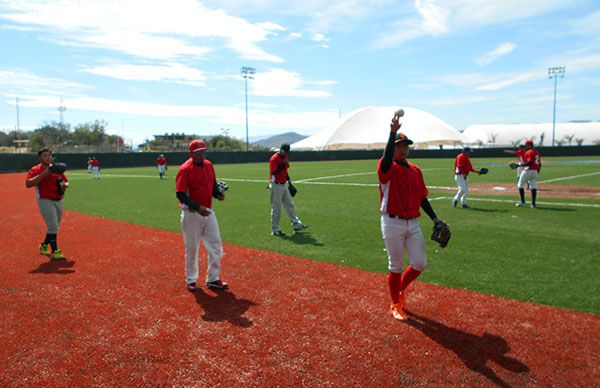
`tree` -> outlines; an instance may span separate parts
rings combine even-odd
[[[577,138],[575,139],[578,146],[582,146],[584,139],[582,138]]]
[[[561,147],[565,142],[565,140],[563,139],[559,139],[555,141],[556,145],[559,147]]]
[[[538,146],[542,146],[544,142],[545,134],[543,131],[540,135],[540,143],[539,141]]]
[[[571,134],[573,135],[566,135],[565,134],[564,139],[567,141],[569,146],[571,145],[573,138],[574,140],[575,134]]]
[[[492,133],[490,133],[490,138],[489,143],[492,143],[490,144],[495,145],[497,137],[498,137],[498,134]]]
[[[29,150],[36,151],[45,147],[59,149],[67,145],[71,142],[71,135],[69,131],[69,125],[61,124],[54,121],[44,123],[42,127],[33,131],[29,143]]]
[[[520,144],[523,139],[524,138],[520,138],[516,140],[512,140],[510,141],[513,146],[516,147]]]
[[[205,140],[208,148],[211,150],[225,151],[236,150],[240,151],[245,149],[245,143],[239,140],[232,138],[228,136],[220,135],[216,135],[207,140]]]

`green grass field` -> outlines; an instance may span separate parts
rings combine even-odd
[[[514,207],[518,194],[515,187],[513,196],[470,196],[471,209],[456,209],[451,207],[451,193],[434,187],[455,187],[451,159],[411,160],[422,168],[430,191],[429,197],[438,216],[451,224],[453,236],[448,248],[439,250],[428,240],[428,268],[418,280],[454,287],[459,287],[514,299],[557,306],[600,314],[600,235],[597,224],[600,214],[600,201],[592,199],[547,198],[540,192],[537,209]],[[331,262],[381,273],[387,272],[387,259],[381,235],[378,209],[379,203],[375,161],[292,162],[290,173],[300,191],[295,199],[298,215],[310,228],[301,234],[293,235],[287,217],[282,215],[282,228],[289,235],[281,239],[270,235],[270,210],[267,186],[268,164],[215,165],[218,179],[226,180],[230,187],[224,202],[215,201],[214,206],[225,242],[297,256],[314,260]],[[174,192],[174,178],[177,166],[170,166],[166,180],[160,181],[154,168],[119,169],[102,170],[100,180],[93,180],[86,171],[72,171],[68,174],[71,184],[64,203],[68,210],[179,232],[179,210]],[[549,179],[554,184],[600,186],[600,157],[582,158],[544,158],[540,187]],[[486,166],[492,169],[488,175],[470,178],[471,185],[480,182],[514,183],[516,174],[505,165],[513,159],[486,159],[473,157],[475,168]],[[425,234],[430,235],[432,223],[425,215],[420,223]],[[183,252],[174,251],[173,256],[182,256]]]

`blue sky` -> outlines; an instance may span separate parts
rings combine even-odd
[[[300,2],[229,0],[50,0],[36,1],[0,0],[0,130],[12,130],[17,126],[16,101],[19,97],[20,129],[34,129],[47,120],[59,120],[58,107],[63,96],[64,121],[73,124],[102,119],[108,122],[109,133],[121,135],[136,144],[159,133],[182,132],[213,136],[228,128],[229,134],[245,140],[245,110],[244,81],[239,74],[242,66],[256,68],[255,79],[248,81],[250,138],[294,131],[308,136],[335,122],[339,116],[361,107],[377,105],[406,106],[430,111],[460,130],[471,124],[534,122],[552,122],[553,84],[546,73],[549,66],[566,66],[565,78],[558,80],[557,121],[600,120],[600,5],[599,1],[539,0],[428,0],[406,1],[378,0],[304,0]]]

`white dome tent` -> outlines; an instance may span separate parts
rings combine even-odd
[[[359,149],[383,149],[387,143],[391,119],[398,107],[365,107],[349,113],[332,126],[316,134],[291,145],[293,150],[336,150]],[[402,126],[400,130],[413,140],[415,148],[425,148],[442,145],[455,146],[462,146],[465,140],[461,133],[443,120],[427,112],[414,108],[404,108],[405,114],[400,120]]]
[[[534,123],[532,124],[477,124],[468,126],[463,133],[469,144],[486,147],[494,147],[515,146],[519,144],[523,144],[525,140],[532,140],[536,146],[552,146],[552,123]],[[600,140],[600,122],[569,122],[567,123],[556,123],[555,130],[555,146],[558,140],[562,145],[591,145]],[[568,140],[569,136],[571,141],[570,144]]]

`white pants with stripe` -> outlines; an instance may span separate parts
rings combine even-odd
[[[536,170],[530,169],[526,169],[521,172],[517,186],[519,189],[524,188],[527,182],[529,182],[529,188],[532,189],[537,189],[537,182],[539,175],[538,171]]]
[[[206,282],[211,282],[220,279],[220,261],[223,254],[222,243],[217,219],[213,211],[207,216],[203,216],[196,212],[192,212],[188,210],[182,210],[181,219],[181,225],[185,247],[185,273],[187,284],[196,282],[198,278],[198,253],[200,240],[202,242],[208,254]]]
[[[382,234],[388,256],[388,268],[390,272],[399,273],[403,272],[404,250],[408,252],[410,265],[416,270],[422,272],[427,265],[426,248],[424,237],[417,218],[408,220],[395,218],[391,218],[386,214],[381,215],[381,226]]]
[[[280,225],[281,211],[282,206],[289,216],[290,220],[294,227],[300,227],[302,223],[296,214],[295,206],[286,184],[277,184],[272,182],[269,184],[270,194],[271,214],[272,228],[272,232],[276,232],[281,231]]]
[[[455,181],[458,187],[458,191],[454,197],[453,200],[454,201],[461,204],[462,205],[467,205],[468,203],[467,199],[468,191],[468,186],[467,179],[461,174],[455,174]]]

